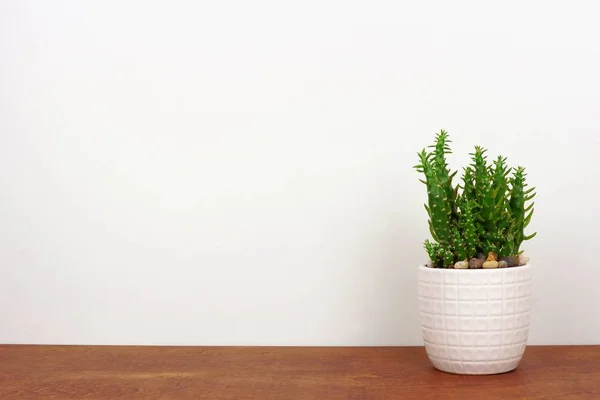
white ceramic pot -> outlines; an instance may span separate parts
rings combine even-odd
[[[515,369],[523,356],[528,338],[530,319],[531,265],[497,269],[445,269],[420,266],[418,276],[418,290],[422,332],[426,350],[429,358],[434,367],[442,371],[460,374],[496,374],[510,371]]]

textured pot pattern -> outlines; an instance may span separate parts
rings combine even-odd
[[[418,290],[422,332],[426,350],[431,363],[438,369],[446,372],[462,374],[493,374],[507,372],[516,368],[524,353],[528,338],[530,320],[531,274],[531,265],[518,267],[484,270],[460,270],[419,267]]]

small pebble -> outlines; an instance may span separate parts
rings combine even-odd
[[[466,261],[460,261],[456,263],[455,262],[454,267],[456,269],[465,269],[469,268],[469,263]]]
[[[469,265],[469,269],[478,269],[482,268],[483,262],[484,262],[483,259],[477,258],[472,258],[469,262],[468,267]]]
[[[505,257],[501,258],[501,261],[505,261],[506,262],[508,267],[513,267],[519,265],[519,261],[517,256],[507,256],[509,257]]]
[[[519,254],[519,265],[524,265],[528,263],[529,259],[529,257],[524,256],[526,255],[521,254],[520,256]]]
[[[496,261],[487,261],[485,262],[484,262],[482,267],[485,269],[489,269],[498,268],[498,264],[500,264]]]
[[[502,260],[498,262],[498,268],[504,268],[508,267],[508,263],[506,261]]]

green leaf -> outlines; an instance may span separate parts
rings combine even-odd
[[[431,220],[429,220],[429,227],[430,233],[432,237],[434,240],[439,242],[437,235],[436,235],[434,230],[433,227]]]
[[[537,232],[534,233],[528,236],[526,236],[522,239],[525,241],[529,240],[535,237],[537,233]]]
[[[533,194],[524,198],[524,200],[525,202],[530,200],[534,198],[536,194],[537,193],[533,193]]]
[[[528,226],[534,211],[534,208],[532,208],[529,213],[525,218],[523,225],[524,228]]]
[[[424,204],[424,206],[429,216],[431,216],[431,213],[429,208],[427,204]]]

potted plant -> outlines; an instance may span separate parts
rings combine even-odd
[[[427,201],[425,208],[429,217],[430,240],[425,241],[424,246],[430,260],[428,264],[419,266],[418,277],[418,290],[422,332],[427,354],[434,367],[445,372],[464,374],[495,374],[515,370],[523,355],[527,344],[530,318],[531,267],[521,248],[523,242],[534,237],[535,233],[528,236],[524,232],[533,214],[534,188],[526,188],[524,167],[509,168],[505,158],[499,155],[492,163],[488,163],[486,149],[476,146],[472,157],[472,163],[464,169],[461,184],[455,186],[452,181],[457,172],[450,172],[445,156],[450,153],[448,134],[442,130],[435,138],[435,143],[418,153],[420,163],[414,167],[425,177],[421,180],[427,187]]]

